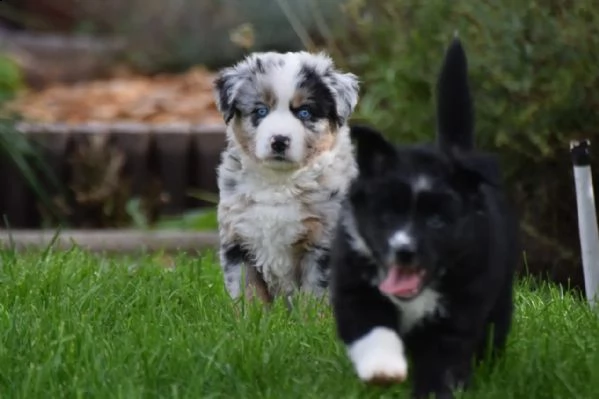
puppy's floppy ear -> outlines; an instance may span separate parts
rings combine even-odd
[[[349,73],[334,72],[329,79],[329,83],[333,90],[334,95],[336,99],[336,103],[337,113],[340,120],[340,124],[345,124],[353,112],[357,104],[358,98],[359,84],[356,75]]]
[[[332,61],[329,56],[324,53],[319,53],[317,56],[326,62],[327,67],[323,74],[322,80],[332,93],[336,102],[336,109],[340,124],[345,124],[353,112],[357,104],[359,95],[359,84],[358,77],[352,73],[344,73],[334,68]]]
[[[360,174],[366,177],[373,177],[381,175],[392,169],[396,162],[397,156],[396,150],[392,143],[386,140],[381,133],[368,126],[360,125],[354,125],[350,127],[350,135],[356,145],[356,159]]]
[[[437,136],[438,144],[443,151],[449,151],[453,148],[458,148],[462,150],[471,150],[474,146],[473,132],[474,128],[474,110],[469,87],[467,58],[457,33],[445,54],[444,61],[437,81]]]
[[[242,85],[250,78],[250,70],[246,62],[242,62],[234,66],[222,69],[218,74],[213,85],[214,96],[217,108],[223,116],[225,123],[229,123],[235,114],[236,110],[236,98]]]
[[[457,150],[453,150],[452,159],[455,169],[454,168],[453,182],[466,190],[477,190],[481,184],[489,185],[497,188],[501,186],[502,182],[502,175],[499,160],[494,155],[479,152],[475,153],[467,153]]]

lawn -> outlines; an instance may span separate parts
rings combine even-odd
[[[75,251],[22,254],[0,253],[0,335],[0,398],[280,398],[378,398],[405,397],[406,386],[390,389],[363,387],[355,378],[344,351],[335,338],[330,313],[325,304],[305,300],[299,302],[297,312],[288,314],[281,303],[268,313],[255,306],[238,313],[224,292],[219,269],[211,253],[200,256],[180,256],[170,260],[161,256],[121,257],[100,257]],[[599,398],[599,319],[578,299],[546,284],[534,288],[531,282],[520,282],[517,294],[517,318],[506,356],[494,370],[480,368],[475,389],[464,398]]]

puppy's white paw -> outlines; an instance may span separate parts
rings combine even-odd
[[[381,327],[376,327],[367,334],[350,345],[348,351],[357,373],[360,379],[365,382],[375,384],[387,384],[400,383],[406,380],[407,376],[407,362],[404,353],[403,343],[397,333],[389,328]]]

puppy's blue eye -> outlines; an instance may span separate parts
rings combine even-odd
[[[439,215],[435,215],[430,217],[427,221],[427,225],[431,228],[435,229],[442,228],[445,224],[442,218]]]
[[[254,111],[258,117],[265,117],[268,113],[269,112],[268,108],[264,106],[259,106],[261,107],[257,107]]]
[[[306,120],[310,119],[312,115],[310,111],[304,108],[305,109],[300,109],[297,113],[297,117],[301,120]]]

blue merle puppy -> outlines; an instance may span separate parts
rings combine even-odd
[[[227,290],[232,298],[237,299],[244,293],[251,298],[258,297],[269,304],[277,296],[287,298],[298,291],[323,297],[328,291],[329,251],[342,201],[351,180],[358,174],[347,122],[358,100],[358,81],[355,75],[338,71],[328,54],[303,52],[271,52],[251,54],[235,65],[221,70],[215,82],[216,103],[225,120],[228,143],[217,172],[219,191],[218,217],[220,238],[220,258]]]

